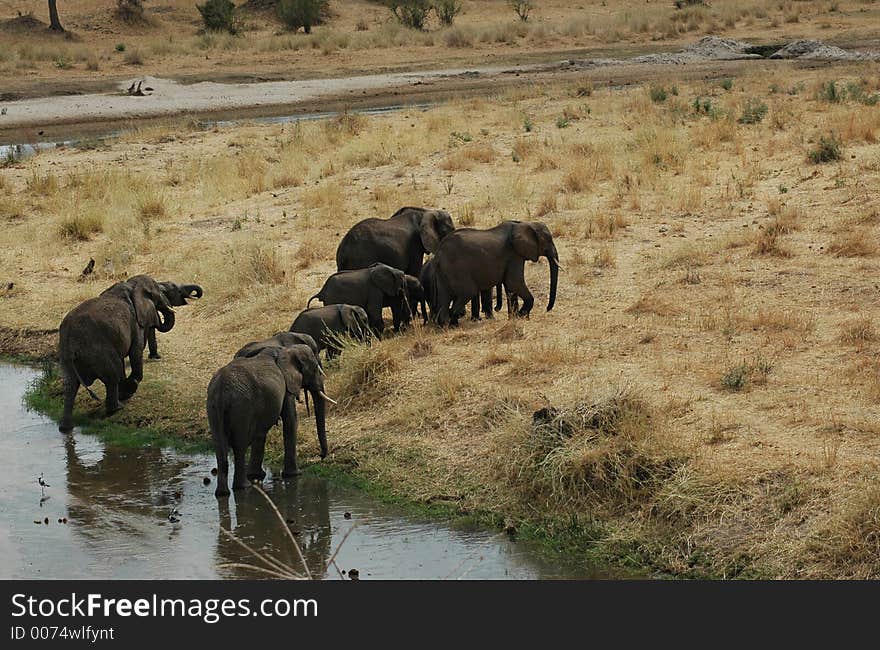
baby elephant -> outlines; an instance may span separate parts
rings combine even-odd
[[[172,307],[187,306],[187,299],[197,299],[203,296],[203,288],[196,284],[179,284],[171,282],[157,282],[161,292]],[[158,359],[162,358],[157,349],[156,328],[148,326],[145,330],[145,346],[149,346],[149,359]],[[139,275],[129,278],[128,282],[135,286],[143,286],[147,288],[153,280],[149,276]]]
[[[396,310],[406,299],[406,287],[405,274],[400,270],[378,262],[366,268],[355,270],[340,271],[330,276],[325,282],[320,292],[309,299],[308,307],[312,300],[317,298],[326,305],[341,304],[357,305],[363,308],[367,314],[370,326],[379,337],[384,329],[382,310],[387,298],[392,307],[396,323],[403,317]]]
[[[418,305],[422,305],[423,322],[427,324],[427,313],[425,303],[425,292],[419,278],[411,275],[405,275],[406,291],[406,300],[396,296],[386,296],[383,303],[383,307],[391,307],[393,316],[394,331],[399,332],[401,328],[409,325],[416,314]]]
[[[320,359],[318,356],[321,349],[313,336],[306,333],[296,333],[292,331],[280,332],[264,340],[248,343],[236,352],[234,358],[255,356],[262,350],[268,348],[283,348],[295,345],[307,345],[314,353],[320,365]]]
[[[227,496],[228,451],[231,446],[234,456],[233,490],[248,486],[248,480],[262,480],[265,476],[262,466],[266,437],[270,429],[281,419],[283,427],[284,454],[283,477],[292,477],[299,473],[296,460],[297,415],[295,402],[300,390],[308,390],[313,396],[321,459],[328,455],[325,422],[327,397],[324,392],[323,376],[314,352],[308,345],[293,345],[289,347],[266,347],[252,357],[238,357],[216,372],[210,381],[207,392],[207,410],[209,425],[215,445],[218,468],[216,497]],[[249,446],[251,450],[249,469],[245,470],[245,457]]]
[[[347,335],[358,340],[363,340],[369,337],[371,333],[367,315],[364,309],[358,306],[345,304],[335,304],[322,307],[307,309],[301,312],[295,319],[290,328],[290,333],[297,333],[301,336],[308,336],[316,342],[318,350],[326,349],[328,359],[338,356],[340,352],[338,335]]]

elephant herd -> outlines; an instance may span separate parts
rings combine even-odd
[[[420,307],[424,324],[456,325],[470,302],[472,318],[492,317],[492,288],[498,290],[495,310],[501,309],[502,293],[507,296],[509,311],[526,318],[535,303],[523,277],[525,261],[547,257],[550,268],[549,312],[555,303],[559,266],[558,254],[549,228],[541,222],[506,221],[490,229],[455,228],[450,214],[442,210],[404,207],[387,219],[370,218],[355,224],[342,239],[336,253],[337,268],[285,332],[244,345],[230,362],[214,373],[207,390],[207,416],[217,455],[218,468],[216,496],[228,496],[228,452],[231,448],[234,459],[233,490],[265,477],[262,467],[266,435],[281,419],[284,444],[283,477],[297,475],[296,448],[297,418],[296,402],[303,392],[308,410],[310,394],[314,405],[321,459],[328,453],[326,434],[326,401],[333,401],[324,393],[324,373],[320,359],[321,349],[331,359],[340,353],[340,336],[362,340],[384,334],[383,307],[391,308],[395,332],[409,326]],[[143,351],[148,345],[150,358],[159,358],[154,332],[168,332],[176,322],[174,308],[204,294],[196,284],[179,285],[140,275],[114,285],[71,310],[62,321],[59,333],[59,355],[64,385],[64,409],[59,429],[71,430],[73,405],[80,384],[97,400],[89,386],[98,379],[106,386],[105,410],[109,415],[134,394],[143,377]],[[125,376],[124,361],[128,357],[130,374]],[[316,298],[325,306],[309,307]]]

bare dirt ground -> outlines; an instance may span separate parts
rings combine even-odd
[[[487,227],[510,217],[543,220],[554,231],[564,268],[557,308],[547,313],[547,265],[526,269],[538,303],[530,321],[477,323],[446,331],[420,327],[371,347],[353,347],[329,370],[328,386],[340,402],[329,418],[333,462],[416,501],[452,497],[463,510],[486,510],[519,526],[586,540],[593,552],[682,576],[878,577],[880,436],[876,317],[879,207],[873,189],[880,180],[878,83],[874,64],[856,63],[813,70],[782,63],[722,80],[691,80],[673,75],[641,86],[596,89],[589,78],[506,89],[499,93],[376,118],[347,114],[323,122],[198,130],[191,123],[143,127],[95,148],[47,152],[0,170],[0,288],[0,324],[20,339],[22,330],[52,330],[69,308],[117,279],[139,272],[205,286],[205,298],[181,310],[174,330],[159,341],[165,359],[148,365],[140,392],[114,420],[189,436],[207,437],[203,406],[206,381],[242,343],[285,329],[334,267],[335,244],[352,223],[411,204],[445,207],[460,225]],[[303,456],[316,454],[310,420],[303,420]],[[77,410],[100,414],[83,395]],[[79,277],[90,257],[96,272]]]

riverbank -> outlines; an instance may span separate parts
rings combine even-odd
[[[547,266],[529,263],[525,272],[537,302],[530,320],[466,323],[454,331],[419,327],[370,347],[353,347],[328,367],[327,392],[340,402],[328,414],[329,465],[414,503],[439,503],[574,545],[598,556],[680,577],[877,577],[879,421],[875,282],[877,260],[876,143],[880,126],[879,88],[866,63],[819,69],[760,68],[736,77],[696,81],[674,76],[639,87],[598,88],[587,78],[508,89],[489,99],[473,98],[371,118],[349,113],[318,122],[205,129],[187,122],[130,131],[92,148],[47,151],[1,170],[0,288],[0,326],[51,331],[71,307],[117,280],[139,272],[204,286],[205,297],[177,310],[176,327],[158,340],[163,360],[148,363],[138,395],[108,421],[205,442],[204,394],[209,377],[244,343],[285,329],[334,267],[335,243],[354,222],[408,205],[444,206],[460,226],[488,227],[509,217],[542,220],[553,230],[563,268],[556,308],[546,313]],[[312,420],[302,419],[301,461],[318,465]],[[76,413],[97,417],[101,410],[82,393]]]

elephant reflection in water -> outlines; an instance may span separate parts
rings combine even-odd
[[[134,449],[105,446],[100,460],[92,464],[84,463],[77,451],[74,434],[65,434],[64,441],[66,456],[67,486],[71,498],[68,510],[75,531],[95,540],[103,538],[108,528],[112,528],[114,535],[124,532],[154,536],[162,530],[156,527],[156,522],[165,520],[168,510],[178,504],[181,482],[187,463],[153,447]]]
[[[332,538],[327,487],[325,480],[311,477],[302,477],[296,481],[277,481],[265,484],[266,492],[281,513],[299,545],[313,578],[324,578],[332,551]],[[235,492],[234,502],[224,499],[218,500],[220,525],[249,546],[278,560],[298,573],[303,573],[302,563],[280,521],[264,497],[254,489]],[[263,566],[261,562],[218,530],[217,563],[245,563]],[[243,572],[242,577],[258,578],[260,574]],[[237,524],[232,527],[232,514]]]

